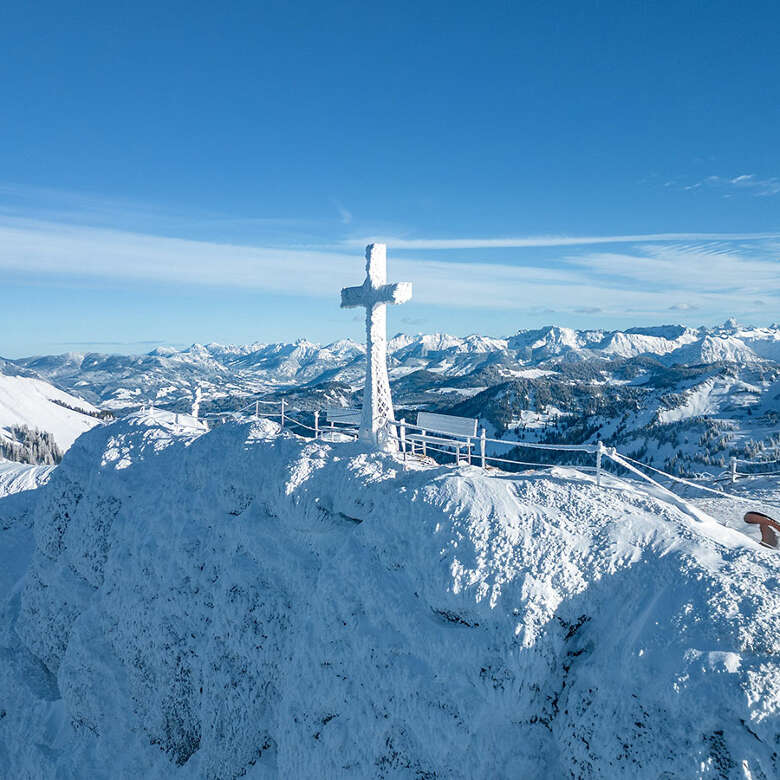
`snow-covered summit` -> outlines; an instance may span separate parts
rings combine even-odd
[[[599,490],[590,477],[570,469],[518,476],[484,474],[476,468],[412,468],[355,444],[303,441],[269,421],[224,425],[206,434],[152,414],[139,414],[82,435],[43,488],[34,491],[34,535],[17,524],[11,555],[30,564],[0,615],[0,670],[0,754],[9,776],[264,777],[664,777],[777,776],[780,729],[779,557],[734,531],[694,519],[618,480]]]

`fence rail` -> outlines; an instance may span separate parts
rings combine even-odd
[[[476,437],[448,433],[445,441],[438,433],[434,441],[427,442],[425,450],[445,455],[454,455],[457,466],[463,461],[473,465],[474,459],[483,470],[497,464],[536,468],[572,467],[582,471],[595,473],[597,486],[601,486],[605,458],[664,493],[680,508],[697,519],[701,519],[701,512],[645,472],[649,471],[672,482],[718,496],[753,505],[755,501],[700,483],[701,478],[685,478],[674,475],[625,455],[599,441],[595,444],[556,444],[489,438],[483,428]],[[333,440],[336,434],[356,439],[359,433],[355,424],[329,420],[324,427],[320,423],[320,410],[307,410],[291,408],[285,398],[278,401],[257,399],[236,410],[206,413],[202,418],[217,419],[237,418],[248,411],[257,420],[261,417],[278,419],[282,428],[291,427],[312,433],[314,439]],[[593,465],[578,463],[548,463],[507,458],[487,453],[487,444],[515,449],[522,448],[531,450],[576,453],[595,457]],[[425,434],[426,429],[406,421],[406,419],[388,421],[388,434],[390,439],[396,442],[405,464],[409,456],[418,457],[410,448],[409,431]],[[729,482],[733,485],[739,477],[779,475],[780,471],[750,473],[738,470],[736,464],[763,465],[780,462],[780,460],[751,461],[731,456],[728,470],[711,482]],[[298,418],[302,415],[311,415],[312,426]],[[479,452],[472,452],[476,444]]]

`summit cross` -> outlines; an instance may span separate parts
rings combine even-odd
[[[387,368],[386,304],[402,304],[412,298],[412,282],[387,283],[386,244],[369,244],[366,249],[366,278],[362,286],[343,288],[341,292],[341,308],[365,307],[367,343],[366,373],[361,422],[359,437],[363,441],[390,450],[397,449],[387,430],[387,422],[394,417]]]

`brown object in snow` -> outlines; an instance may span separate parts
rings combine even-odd
[[[763,513],[751,511],[745,514],[744,521],[750,524],[759,524],[762,536],[762,545],[776,549],[778,548],[778,539],[775,530],[780,531],[780,523]]]

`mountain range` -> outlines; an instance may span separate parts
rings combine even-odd
[[[592,441],[598,438],[677,473],[719,470],[731,454],[759,459],[775,452],[780,442],[780,325],[747,327],[730,320],[720,326],[692,328],[679,325],[614,330],[577,330],[554,326],[520,331],[506,338],[437,334],[397,335],[388,341],[388,365],[397,413],[412,422],[417,409],[477,417],[490,435],[511,441]],[[256,397],[286,398],[297,408],[308,409],[360,404],[365,361],[365,345],[347,339],[325,345],[309,342],[237,345],[195,344],[183,350],[163,346],[143,355],[73,353],[25,358],[0,364],[2,373],[25,372],[102,409],[122,414],[148,404],[174,411],[189,411],[197,387],[203,394],[202,412],[221,412],[241,407]]]

